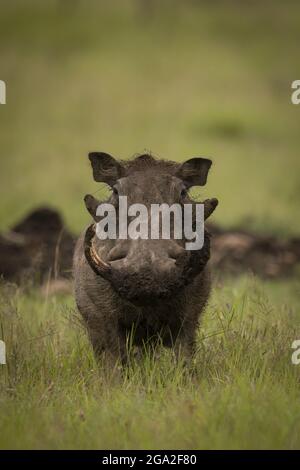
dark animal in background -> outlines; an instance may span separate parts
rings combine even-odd
[[[210,235],[206,232],[202,250],[187,251],[184,247],[186,240],[141,240],[100,240],[95,234],[94,224],[83,232],[77,243],[74,256],[75,295],[78,308],[84,318],[96,356],[105,353],[105,362],[113,367],[120,359],[124,365],[127,360],[126,339],[133,331],[133,344],[139,346],[160,340],[164,346],[174,347],[177,352],[181,351],[186,359],[191,359],[195,346],[195,337],[199,319],[208,299],[210,290],[210,276],[206,266],[210,256]],[[90,153],[89,158],[92,164],[94,180],[108,184],[112,189],[112,194],[108,201],[117,208],[119,195],[127,196],[128,204],[142,203],[148,207],[153,204],[193,203],[188,194],[189,187],[205,184],[212,161],[204,158],[193,158],[181,164],[164,160],[159,160],[146,153],[128,161],[119,161],[104,153]],[[99,202],[89,194],[85,199],[85,205],[96,223],[97,221],[96,210]],[[211,214],[219,202],[215,199],[205,201],[205,219]]]

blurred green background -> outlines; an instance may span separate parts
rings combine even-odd
[[[13,1],[0,2],[0,78],[7,84],[7,104],[0,106],[1,197],[0,228],[5,230],[36,205],[48,204],[61,210],[69,227],[78,232],[88,220],[82,200],[85,193],[101,194],[103,190],[93,180],[87,157],[88,152],[94,150],[104,151],[121,158],[127,158],[146,149],[159,156],[180,161],[193,156],[207,156],[213,159],[214,165],[203,196],[219,197],[220,203],[214,220],[226,227],[246,226],[261,232],[291,235],[300,233],[299,207],[300,183],[300,107],[291,104],[291,82],[300,78],[299,46],[300,42],[300,3],[296,1],[154,1],[131,0],[107,1]]]

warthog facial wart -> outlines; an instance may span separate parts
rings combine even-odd
[[[151,204],[149,212],[146,205],[137,203],[133,204],[128,207],[127,196],[120,196],[118,199],[118,214],[114,205],[109,203],[99,204],[96,211],[96,216],[102,219],[96,225],[96,234],[100,240],[117,240],[115,239],[125,240],[129,239],[134,240],[142,239],[143,240],[157,240],[161,239],[168,240],[173,239],[178,240],[185,239],[194,241],[185,243],[185,250],[199,250],[203,247],[204,241],[204,204],[183,204],[183,212],[181,204],[175,203],[171,205],[165,204]],[[173,214],[173,222],[170,215]]]
[[[6,85],[4,81],[2,80],[0,80],[0,104],[6,104]]]

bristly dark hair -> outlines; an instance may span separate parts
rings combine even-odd
[[[129,160],[122,161],[123,166],[125,167],[128,173],[138,171],[142,171],[149,168],[155,168],[159,167],[161,171],[167,171],[173,173],[174,169],[178,167],[177,163],[171,161],[159,159],[148,153],[144,153],[146,154],[142,154],[134,156],[133,159]]]

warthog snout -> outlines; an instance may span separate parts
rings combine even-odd
[[[177,264],[185,255],[185,250],[173,241],[161,240],[135,240],[120,242],[111,249],[107,257],[111,270],[111,280],[115,288],[121,296],[131,300],[139,300],[152,298],[152,300],[170,295],[178,288],[184,284],[183,271],[181,264]]]

